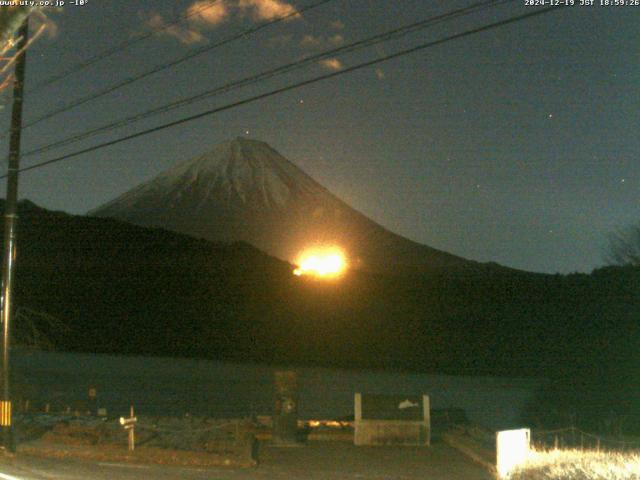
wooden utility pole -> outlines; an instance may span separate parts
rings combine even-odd
[[[0,393],[0,427],[2,447],[7,451],[15,452],[12,418],[12,408],[10,382],[10,329],[13,311],[12,306],[13,281],[15,274],[17,205],[18,195],[18,179],[22,122],[22,113],[26,60],[26,53],[28,42],[28,16],[24,21],[18,33],[19,37],[16,49],[18,57],[15,66],[15,75],[8,165],[5,210],[4,250],[2,273],[1,302],[2,341],[1,345],[2,373],[1,377],[2,387]]]

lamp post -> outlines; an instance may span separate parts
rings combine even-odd
[[[28,16],[24,21],[19,31],[19,40],[17,46],[17,57],[15,67],[15,74],[9,156],[5,210],[4,251],[2,273],[2,310],[1,314],[2,328],[2,373],[1,377],[2,385],[0,401],[0,427],[2,447],[7,451],[15,451],[12,420],[12,407],[10,385],[10,328],[13,311],[12,298],[13,279],[15,275],[16,235],[15,231],[17,215],[18,181],[22,119],[22,112],[26,58],[26,53],[28,42]]]

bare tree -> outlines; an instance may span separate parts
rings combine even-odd
[[[34,348],[42,350],[54,350],[56,346],[54,341],[44,332],[49,331],[56,332],[59,336],[67,333],[71,330],[66,324],[57,318],[45,312],[31,309],[27,307],[22,306],[16,309],[16,323],[21,326],[15,332],[15,343],[22,346]]]
[[[609,247],[607,257],[607,261],[616,265],[627,265],[640,266],[640,223],[618,231],[610,235],[609,240]]]

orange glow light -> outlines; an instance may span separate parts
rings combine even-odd
[[[297,263],[298,267],[293,272],[295,276],[309,275],[324,278],[333,278],[342,275],[346,268],[346,261],[343,253],[338,247],[326,247],[324,248],[316,248],[305,251],[300,254],[299,259]]]

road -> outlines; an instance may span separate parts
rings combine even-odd
[[[355,447],[351,444],[339,442],[313,442],[301,447],[280,448],[265,446],[261,450],[259,467],[244,469],[220,468],[191,468],[154,465],[142,465],[112,462],[97,462],[66,459],[50,459],[21,455],[14,458],[0,458],[0,480],[112,480],[116,479],[129,480],[280,480],[390,480],[488,480],[493,477],[482,468],[471,462],[454,449],[440,443],[428,448],[394,447]]]

